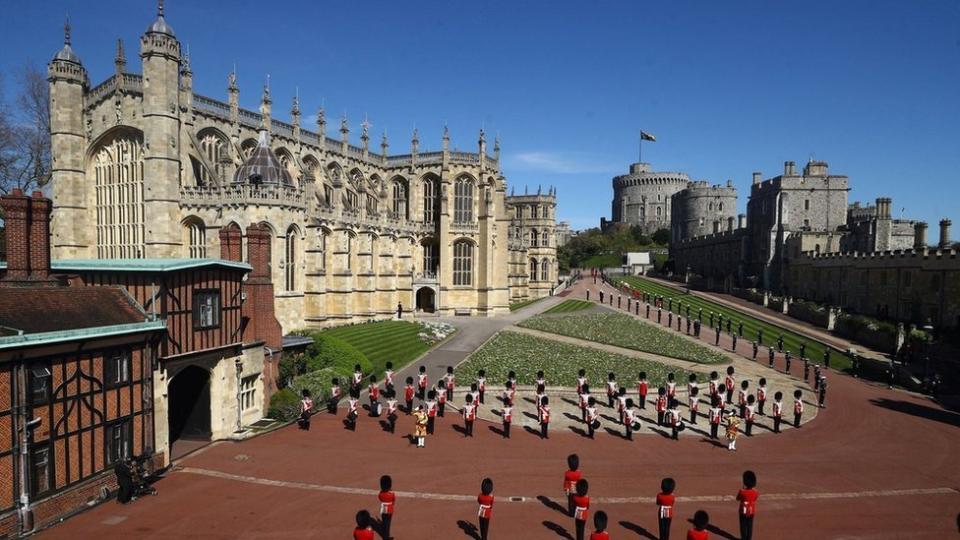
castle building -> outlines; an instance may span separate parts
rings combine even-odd
[[[731,231],[739,227],[736,211],[737,193],[729,179],[725,186],[710,184],[704,181],[690,182],[686,188],[674,194],[671,199],[671,242],[676,243],[687,238],[726,231]]]
[[[787,161],[782,174],[764,181],[760,172],[754,173],[746,219],[738,219],[738,227],[694,236],[684,236],[683,224],[675,225],[669,253],[674,270],[684,276],[702,279],[705,288],[727,291],[737,288],[757,288],[835,305],[851,311],[908,322],[946,326],[960,325],[960,262],[950,244],[950,220],[943,220],[937,249],[928,248],[925,222],[891,218],[892,199],[877,198],[875,206],[848,205],[849,180],[846,176],[829,174],[827,162],[810,161],[799,175],[793,162]],[[674,197],[677,205],[685,199],[682,193]]]
[[[510,268],[509,274],[510,278],[511,303],[550,295],[558,280],[556,218],[556,192],[552,186],[545,194],[539,187],[536,194],[511,195],[506,198],[508,213],[511,217],[509,233]]]
[[[141,74],[128,71],[124,45],[118,41],[114,74],[93,87],[69,37],[48,66],[51,103],[52,184],[54,201],[53,244],[55,258],[203,258],[218,251],[222,230],[244,230],[256,223],[270,232],[272,281],[276,284],[276,312],[284,331],[390,317],[398,310],[485,316],[507,313],[511,295],[509,233],[512,217],[505,202],[506,181],[499,167],[500,145],[496,140],[491,156],[482,129],[474,152],[453,151],[445,128],[440,152],[420,152],[417,130],[413,132],[409,154],[391,154],[386,133],[372,149],[368,123],[361,124],[359,147],[350,143],[351,128],[346,117],[340,119],[337,138],[329,137],[326,112],[320,107],[315,126],[303,125],[299,97],[292,98],[289,123],[275,119],[270,86],[264,86],[258,113],[240,108],[237,73],[228,74],[225,102],[194,93],[190,62],[160,5],[159,14],[140,39]],[[241,237],[241,254],[247,251],[247,238]]]
[[[616,176],[612,181],[614,194],[611,207],[611,221],[601,218],[601,228],[605,229],[612,225],[639,226],[644,234],[650,235],[660,229],[670,229],[672,212],[671,197],[687,187],[691,180],[686,174],[678,172],[653,172],[649,163],[632,163],[628,174]]]

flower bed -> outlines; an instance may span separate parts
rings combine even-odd
[[[519,326],[556,334],[637,350],[705,364],[720,363],[726,361],[726,357],[706,347],[691,341],[671,331],[638,321],[628,315],[616,313],[593,313],[591,314],[544,317],[540,316],[525,320]]]
[[[538,370],[543,370],[548,384],[552,386],[575,386],[578,369],[585,368],[589,381],[601,391],[602,381],[606,381],[608,372],[616,373],[622,384],[633,384],[640,371],[646,371],[652,385],[657,385],[664,381],[668,372],[673,372],[678,381],[686,381],[690,372],[659,363],[574,345],[514,332],[505,331],[498,334],[470,356],[466,361],[456,368],[462,379],[471,380],[479,369],[485,369],[490,388],[499,389],[510,370],[515,370],[519,385],[533,385]]]

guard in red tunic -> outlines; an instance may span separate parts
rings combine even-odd
[[[389,427],[390,433],[395,433],[395,424],[396,426],[398,404],[396,398],[393,396],[387,399],[387,404],[386,415]]]
[[[510,438],[510,430],[512,422],[513,410],[513,406],[509,405],[504,405],[501,410],[501,415],[503,428],[502,430],[503,438]]]
[[[300,429],[309,431],[310,427],[310,419],[312,414],[313,404],[310,391],[309,389],[302,389],[302,398],[300,404],[300,413],[297,422]]]
[[[760,416],[764,416],[764,406],[767,398],[767,394],[766,385],[767,382],[765,378],[760,378],[756,396],[757,406],[757,412]]]
[[[745,408],[745,414],[744,418],[746,425],[746,436],[752,436],[752,428],[756,419],[755,404],[755,396],[751,395],[747,399],[747,404]]]
[[[780,433],[780,426],[782,418],[783,406],[782,400],[783,396],[782,392],[778,391],[774,395],[774,400],[772,408],[773,424],[773,429],[774,433]]]
[[[719,395],[715,395],[712,399],[711,407],[708,412],[709,418],[711,439],[717,439],[719,426],[722,420],[722,414],[723,412],[721,399]]]
[[[587,408],[591,399],[589,385],[584,383],[580,389],[579,398],[579,405],[581,412],[582,421],[586,424],[587,418]]]
[[[363,378],[363,373],[360,364],[356,364],[354,371],[352,376],[351,383],[349,394],[350,397],[357,399],[360,397],[360,392],[362,384]]]
[[[616,397],[618,391],[618,387],[615,374],[611,372],[612,373],[608,373],[608,380],[606,384],[606,389],[608,400],[608,408],[613,408],[614,401]]]
[[[585,374],[585,369],[578,369],[577,386],[577,391],[578,395],[584,393],[584,388],[588,385],[588,380]]]
[[[567,457],[568,470],[564,474],[563,488],[568,502],[568,515],[572,517],[574,513],[573,497],[576,492],[576,485],[583,475],[579,469],[580,463],[578,454],[572,454]]]
[[[610,540],[610,536],[606,531],[608,523],[608,517],[604,511],[597,511],[594,516],[594,532],[590,535],[590,540]]]
[[[478,515],[478,521],[481,540],[487,540],[488,536],[489,526],[492,515],[492,508],[494,504],[493,487],[493,481],[489,478],[484,478],[481,484],[481,493],[478,495],[477,500],[479,506]]]
[[[666,389],[666,393],[668,401],[675,398],[676,394],[676,383],[674,373],[670,372],[667,376]]]
[[[502,400],[501,400],[504,405],[508,405],[513,406],[515,397],[515,389],[509,379],[505,384],[505,389],[502,396]]]
[[[693,521],[693,528],[690,529],[687,534],[686,540],[709,540],[709,533],[706,531],[709,524],[709,516],[707,512],[703,510],[699,510],[694,514]]]
[[[625,427],[625,438],[628,440],[632,440],[632,434],[635,429],[639,429],[640,425],[638,412],[634,408],[634,403],[632,398],[627,398],[624,408],[623,415],[623,423]]]
[[[732,365],[727,367],[725,380],[724,381],[724,385],[726,389],[726,404],[733,404],[733,394],[736,382],[735,373],[734,367]]]
[[[381,405],[379,402],[380,394],[380,390],[375,375],[371,375],[369,380],[368,393],[370,407],[369,414],[372,417],[379,417]]]
[[[671,525],[674,513],[675,496],[674,491],[677,484],[673,478],[667,477],[662,479],[660,492],[656,495],[656,502],[658,514],[659,536],[659,540],[669,540]]]
[[[794,427],[799,428],[801,424],[801,420],[804,408],[804,405],[802,399],[802,393],[799,389],[794,392]]]
[[[736,498],[739,503],[738,511],[740,526],[740,536],[741,540],[752,540],[752,533],[757,501],[759,496],[756,487],[757,481],[755,472],[748,470],[743,473],[743,486],[739,491]]]
[[[454,392],[455,386],[455,376],[454,371],[452,366],[447,366],[446,373],[443,378],[445,383],[446,395],[447,400],[452,400]]]
[[[677,440],[679,431],[681,431],[684,427],[682,424],[681,416],[679,410],[679,402],[675,399],[671,399],[669,403],[669,408],[665,416],[667,423],[671,429],[671,435],[672,439]]]
[[[385,379],[384,398],[390,398],[396,396],[395,383],[395,373],[393,369],[393,363],[388,361],[385,366]]]
[[[666,411],[668,406],[668,402],[665,388],[661,386],[658,390],[658,396],[656,401],[657,423],[658,426],[665,426],[664,420]]]
[[[485,370],[479,369],[477,377],[475,383],[477,386],[479,394],[479,403],[482,404],[484,403],[485,390],[486,380],[485,374]]]
[[[436,391],[430,390],[427,395],[427,399],[425,403],[425,407],[427,416],[427,435],[434,435],[435,421],[438,410],[438,404],[436,398]]]
[[[549,397],[543,396],[539,410],[541,438],[544,439],[549,439],[548,430],[551,412],[549,404]]]
[[[638,394],[638,405],[640,409],[645,409],[646,399],[649,389],[649,385],[647,380],[647,376],[645,371],[640,371],[637,384]]]
[[[445,406],[447,402],[447,395],[445,383],[441,379],[438,383],[436,387],[437,403],[437,413],[439,417],[443,417],[445,412]]]
[[[425,366],[421,365],[417,376],[417,389],[418,397],[421,401],[425,400],[428,384],[428,378]]]
[[[737,397],[737,401],[739,409],[739,415],[741,418],[745,418],[745,411],[747,404],[748,391],[749,385],[749,381],[745,380],[741,382],[740,388]]]
[[[378,500],[380,504],[380,533],[383,540],[392,540],[390,532],[396,497],[392,489],[392,478],[388,475],[383,475],[380,479],[380,491],[378,495]]]
[[[588,430],[588,435],[593,440],[595,431],[600,425],[599,416],[596,405],[596,400],[590,396],[586,410],[586,419]]]
[[[348,412],[344,422],[346,427],[352,431],[356,431],[357,421],[359,414],[359,400],[351,396],[348,400]]]
[[[708,383],[708,389],[710,401],[712,402],[712,398],[719,395],[719,374],[715,371],[710,372],[710,379]]]
[[[688,398],[688,403],[690,414],[690,420],[691,424],[697,424],[697,419],[700,399],[699,396],[699,388],[695,385],[690,388]]]
[[[464,429],[465,437],[473,437],[473,428],[476,417],[476,406],[473,402],[473,396],[468,394],[466,397],[466,402],[461,412],[464,420]]]
[[[470,384],[470,389],[466,394],[472,396],[473,403],[479,413],[480,402],[479,399],[480,394],[478,385],[475,383]]]
[[[342,397],[342,391],[339,385],[339,378],[332,378],[331,383],[331,396],[327,403],[327,409],[330,414],[336,414],[339,403]]]
[[[406,408],[406,414],[409,415],[412,413],[413,402],[415,390],[413,384],[413,377],[406,377],[406,385],[404,391],[404,397]]]
[[[585,525],[589,515],[590,497],[588,496],[589,486],[587,480],[581,478],[576,485],[576,493],[573,498],[574,506],[574,513],[576,536],[576,540],[584,540],[585,529]]]
[[[546,396],[546,383],[543,370],[538,370],[535,382],[535,404],[538,409],[538,421],[540,421],[539,414],[539,408],[543,405],[542,401]]]
[[[623,424],[624,422],[624,412],[626,408],[627,399],[626,390],[627,390],[625,386],[621,386],[618,390],[618,394],[616,398],[616,405],[619,415],[620,423]]]
[[[370,514],[367,510],[361,510],[356,515],[356,527],[353,533],[353,540],[374,540],[375,538],[374,531],[372,527],[372,520]]]

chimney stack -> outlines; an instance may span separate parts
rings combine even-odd
[[[927,230],[928,226],[926,222],[916,222],[914,225],[914,250],[920,251],[927,248]]]
[[[752,175],[753,180],[752,181],[754,185],[756,185],[762,182],[762,173],[760,172],[753,172]]]
[[[51,267],[50,244],[50,222],[52,202],[44,197],[40,191],[34,191],[30,200],[30,210],[29,257],[31,279],[41,281],[49,279]]]
[[[738,225],[740,229],[745,229],[747,226],[747,218],[746,214],[738,214]]]
[[[257,278],[264,279],[269,283],[271,276],[270,270],[271,252],[271,241],[269,229],[266,226],[257,224],[251,224],[247,229],[248,261],[252,268],[250,278]]]
[[[227,261],[242,262],[242,233],[238,226],[234,223],[230,223],[229,225],[221,228],[219,232],[220,248],[220,258]]]
[[[950,228],[953,222],[949,219],[943,219],[939,222],[940,228],[940,238],[938,246],[939,248],[944,249],[948,248],[950,244]]]
[[[795,175],[795,161],[784,161],[784,176],[791,176]]]
[[[9,194],[0,198],[0,206],[4,210],[7,259],[6,281],[15,280],[26,280],[29,276],[30,270],[29,233],[29,218],[31,211],[30,198],[24,196],[21,189],[13,189]]]
[[[734,230],[735,222],[735,217],[731,216],[727,218],[728,222],[727,225],[727,229],[728,231],[732,231]]]

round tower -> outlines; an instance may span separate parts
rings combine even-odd
[[[53,190],[54,210],[52,218],[54,235],[52,241],[54,258],[81,258],[90,256],[89,249],[94,245],[93,228],[89,226],[91,217],[89,211],[84,183],[84,157],[86,146],[86,139],[83,129],[83,110],[84,94],[88,86],[88,77],[79,57],[72,49],[70,24],[68,20],[64,27],[64,46],[48,64],[48,76],[50,107],[51,154],[52,158],[51,178]],[[64,231],[72,231],[65,236]]]
[[[145,150],[143,176],[145,180],[144,189],[145,257],[176,257],[181,255],[181,232],[179,228],[180,123],[179,82],[181,51],[172,27],[165,21],[163,3],[159,0],[157,18],[141,37],[141,56],[143,67],[143,123]]]
[[[612,222],[640,226],[645,234],[651,234],[661,228],[671,228],[671,196],[687,187],[690,179],[686,174],[677,172],[654,172],[649,163],[632,163],[627,174],[614,177],[612,182],[614,193],[612,204]]]

